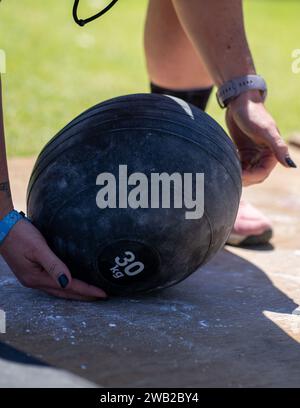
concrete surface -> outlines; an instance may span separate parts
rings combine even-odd
[[[300,303],[300,183],[299,170],[289,170],[278,167],[269,180],[262,185],[247,190],[245,195],[254,203],[266,211],[274,222],[276,234],[271,246],[256,250],[228,248],[218,255],[211,263],[177,286],[162,292],[149,296],[88,304],[58,300],[20,286],[4,264],[0,265],[0,307],[7,312],[7,333],[0,335],[0,341],[30,356],[37,364],[39,370],[36,375],[32,372],[25,386],[39,385],[38,380],[44,375],[39,364],[46,364],[68,372],[101,386],[226,387],[300,387],[300,316],[291,314]],[[32,159],[10,161],[11,175],[16,206],[24,208],[24,184],[30,172]],[[11,375],[5,365],[21,363],[9,361],[8,353],[0,353],[0,386],[8,385],[15,386],[23,375],[16,365]],[[300,166],[300,150],[292,149],[293,158]],[[51,385],[60,385],[61,379],[51,380]]]

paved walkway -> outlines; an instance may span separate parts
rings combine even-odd
[[[271,246],[260,250],[251,250],[227,248],[210,263],[184,282],[166,291],[149,296],[91,304],[57,300],[20,286],[4,264],[0,264],[0,307],[7,312],[7,334],[0,334],[0,354],[0,385],[40,386],[40,379],[51,377],[51,385],[58,385],[65,381],[44,372],[62,368],[67,384],[73,374],[82,386],[128,386],[265,387],[300,387],[300,317],[291,313],[300,303],[300,170],[288,170],[278,167],[269,180],[262,185],[247,190],[245,195],[254,203],[269,214],[274,223],[276,234]],[[24,208],[25,186],[33,163],[31,159],[10,161],[11,173],[15,203],[18,208]],[[295,148],[291,152],[300,166],[300,151]],[[27,364],[19,363],[20,355],[29,359]],[[24,370],[30,370],[30,376],[24,381]],[[23,364],[23,371],[18,368],[15,364]],[[6,370],[7,364],[12,365],[12,369]],[[19,358],[9,358],[16,353]],[[11,354],[7,350],[6,345],[10,346]]]

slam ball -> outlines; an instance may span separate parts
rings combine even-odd
[[[173,285],[186,278],[215,255],[224,245],[232,229],[238,209],[241,192],[241,171],[237,152],[232,142],[225,132],[209,115],[179,99],[164,95],[138,94],[115,98],[97,105],[78,116],[57,134],[44,148],[38,158],[32,173],[27,192],[28,217],[43,234],[51,248],[70,269],[72,276],[102,288],[110,295],[129,295],[163,288]]]

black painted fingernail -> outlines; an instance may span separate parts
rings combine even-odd
[[[285,160],[289,167],[293,168],[297,168],[297,166],[294,162],[290,157],[286,157],[286,158]]]
[[[58,279],[58,281],[60,285],[63,289],[65,289],[69,283],[69,281],[68,277],[64,274],[62,274]]]

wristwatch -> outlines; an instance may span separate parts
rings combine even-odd
[[[216,95],[219,106],[223,109],[227,107],[230,102],[241,94],[249,90],[259,90],[262,95],[264,101],[267,96],[267,86],[265,80],[261,76],[257,75],[247,75],[241,77],[235,78],[227,82],[221,86],[218,90]]]
[[[15,210],[14,210],[9,213],[1,220],[0,221],[0,246],[4,241],[13,227],[21,220],[24,219],[28,220],[23,212],[19,212]]]

